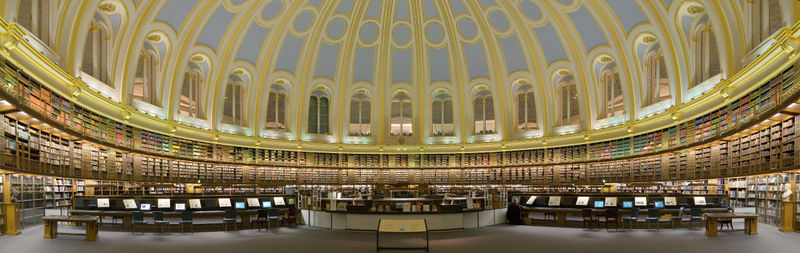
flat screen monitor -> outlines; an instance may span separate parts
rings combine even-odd
[[[615,207],[617,206],[618,198],[616,197],[607,197],[606,196],[604,205],[610,207]]]
[[[103,198],[101,199],[97,199],[97,207],[100,208],[109,208],[110,206],[110,200],[107,198]]]
[[[218,198],[218,203],[220,208],[230,208],[231,206],[231,202],[230,198]]]
[[[633,201],[623,201],[623,208],[632,208],[633,206]]]
[[[125,209],[136,209],[137,207],[137,206],[134,199],[124,199],[123,202]]]
[[[548,200],[548,206],[560,206],[561,202],[561,197],[559,196],[551,196]]]
[[[274,197],[274,202],[276,206],[284,206],[285,204],[284,198],[282,197]]]
[[[664,202],[662,201],[656,201],[655,203],[655,207],[658,208],[664,208]]]
[[[200,199],[190,199],[189,202],[189,207],[192,209],[201,209],[201,203]]]
[[[706,205],[706,201],[705,197],[694,197],[694,204],[698,206],[704,206]]]
[[[634,202],[635,206],[647,206],[647,198],[645,197],[636,197],[634,198],[635,204]]]
[[[589,202],[589,197],[585,196],[580,196],[582,197],[578,197],[576,202],[575,205],[578,206],[587,206]]]
[[[186,204],[184,203],[176,203],[175,206],[175,210],[178,211],[182,211],[186,210]]]
[[[532,196],[527,200],[526,205],[533,205],[537,197],[536,196]]]
[[[247,198],[247,203],[248,207],[259,207],[259,199],[257,198]]]
[[[262,201],[262,208],[271,208],[272,206],[272,202],[270,201]]]
[[[677,202],[676,197],[666,197],[665,196],[664,201],[665,206],[676,206],[677,204]]]
[[[140,206],[140,210],[143,211],[150,211],[151,209],[151,205],[149,204],[141,204]]]
[[[170,199],[166,198],[167,199],[158,199],[157,202],[157,207],[160,209],[168,209],[172,206],[171,205]]]
[[[594,201],[594,208],[604,208],[605,201]]]
[[[235,208],[238,209],[245,209],[245,202],[242,202],[238,201],[236,202],[235,203]]]

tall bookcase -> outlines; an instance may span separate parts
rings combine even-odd
[[[782,195],[785,191],[796,174],[790,173],[778,173],[769,175],[730,179],[728,184],[731,207],[755,207],[760,222],[776,226],[780,225],[781,212],[783,203],[782,199]]]

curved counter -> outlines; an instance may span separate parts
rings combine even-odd
[[[307,225],[318,227],[333,229],[360,230],[373,231],[377,230],[379,219],[425,219],[429,230],[448,230],[474,228],[506,223],[506,208],[501,209],[475,210],[467,210],[459,212],[370,212],[336,211],[304,210],[301,211],[303,221],[307,221]]]

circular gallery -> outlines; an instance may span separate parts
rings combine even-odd
[[[203,1],[161,0],[0,0],[0,252],[207,252],[259,250],[291,252],[368,252],[400,249],[441,252],[479,252],[536,249],[548,252],[659,252],[748,251],[789,252],[800,243],[800,168],[800,66],[800,1],[782,0],[732,1],[698,0],[326,0],[225,0]]]

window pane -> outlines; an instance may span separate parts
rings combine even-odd
[[[527,101],[527,114],[528,112],[527,119],[527,123],[535,123],[536,121],[537,114],[535,104],[535,98],[533,93],[529,91]]]
[[[273,92],[270,92],[268,96],[267,109],[267,124],[268,128],[274,128],[277,120],[276,116],[277,116],[276,108],[277,94]]]
[[[279,94],[278,97],[278,119],[279,127],[280,129],[284,129],[286,124],[285,118],[286,112],[285,114],[286,96],[285,94]]]
[[[359,123],[359,101],[355,100],[351,100],[350,105],[350,122],[351,124],[355,124]]]
[[[318,133],[318,102],[317,97],[311,96],[313,97],[310,97],[309,105],[308,124],[308,132],[311,133]]]
[[[319,133],[322,134],[328,134],[329,132],[329,103],[328,98],[324,97],[320,99],[320,109],[319,114],[320,124]]]

